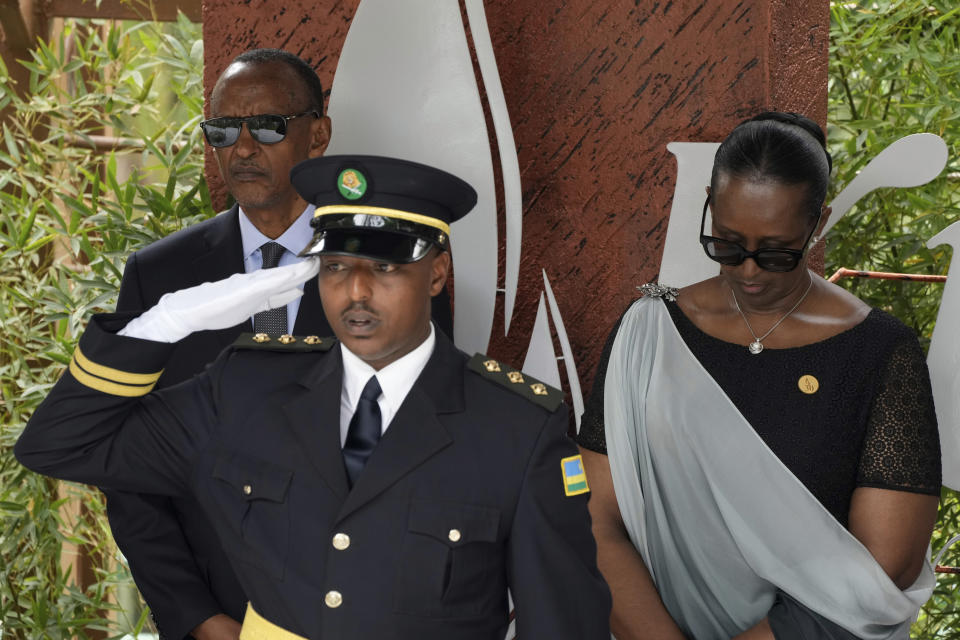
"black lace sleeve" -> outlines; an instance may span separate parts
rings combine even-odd
[[[939,436],[930,380],[923,352],[914,336],[907,336],[893,348],[881,374],[878,389],[870,411],[858,472],[857,485],[935,495],[939,495],[941,486],[941,457]]]
[[[575,439],[578,444],[586,449],[606,455],[607,451],[605,438],[604,417],[604,383],[611,350],[622,320],[622,314],[608,336],[597,367],[590,396],[587,400],[581,422],[580,430]]]

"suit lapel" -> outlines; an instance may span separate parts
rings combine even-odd
[[[194,272],[205,281],[225,278],[235,273],[240,273],[244,272],[242,241],[239,224],[239,207],[235,205],[231,209],[218,215],[213,222],[205,231],[200,251],[193,262]]]
[[[202,250],[193,262],[193,273],[197,274],[197,283],[220,280],[244,271],[242,241],[239,225],[239,207],[235,204],[231,209],[217,216],[214,223],[204,233]],[[222,348],[234,342],[241,332],[251,330],[249,323],[245,322],[232,327],[211,332]]]
[[[437,453],[454,441],[439,419],[438,414],[463,411],[463,357],[441,331],[436,331],[437,340],[433,354],[368,461],[337,517],[338,522],[360,508]]]
[[[336,496],[342,500],[349,493],[341,449],[339,420],[342,379],[342,361],[339,345],[335,345],[332,352],[328,354],[299,382],[304,388],[296,397],[284,404],[282,408],[289,427],[302,443],[309,458]]]
[[[304,293],[301,299],[294,327],[294,334],[301,335],[331,336],[333,333],[323,311],[318,289],[318,276],[314,276],[304,284]]]

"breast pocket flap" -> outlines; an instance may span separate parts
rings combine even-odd
[[[213,477],[226,482],[236,489],[239,495],[247,501],[264,500],[275,502],[283,502],[292,479],[292,472],[267,461],[238,454],[224,454],[217,459],[212,473]]]
[[[473,542],[495,542],[497,538],[500,514],[498,509],[466,504],[420,500],[413,500],[409,514],[408,529],[413,532],[432,537],[454,548]]]

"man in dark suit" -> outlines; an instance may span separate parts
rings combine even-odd
[[[82,482],[168,494],[193,493],[211,518],[251,603],[241,633],[241,639],[502,640],[508,624],[507,587],[513,592],[520,638],[608,640],[610,595],[599,573],[586,503],[589,491],[579,456],[566,434],[568,415],[559,392],[491,358],[464,355],[430,322],[430,299],[442,290],[449,268],[449,223],[475,206],[476,193],[460,179],[424,165],[386,158],[338,156],[310,160],[295,168],[291,179],[305,198],[316,203],[314,239],[303,252],[311,260],[176,292],[142,315],[118,314],[95,317],[81,339],[69,369],[35,413],[15,447],[18,460],[39,471]],[[174,343],[190,332],[221,327],[299,296],[298,284],[319,271],[320,298],[338,340],[247,333],[202,375],[176,387],[150,392]]]
[[[295,191],[289,181],[289,170],[300,161],[321,155],[329,142],[331,123],[322,113],[323,91],[315,72],[301,59],[283,50],[261,49],[240,54],[223,72],[211,93],[211,119],[202,124],[226,186],[238,204],[214,218],[175,233],[129,256],[119,292],[117,311],[143,311],[153,306],[166,293],[264,267],[264,243],[277,243],[282,248],[273,265],[293,264],[313,234],[309,225],[313,209]],[[179,640],[191,634],[198,640],[236,640],[247,601],[210,523],[194,499],[107,492],[107,510],[113,532],[164,640]],[[243,332],[256,327],[256,320],[244,319],[237,325],[218,330],[193,333],[179,342],[170,355],[157,387],[163,388],[183,381],[198,373]],[[303,297],[286,305],[281,333],[331,335],[323,313],[314,278],[305,284]],[[434,318],[448,335],[452,332],[449,298],[444,290],[434,304]]]

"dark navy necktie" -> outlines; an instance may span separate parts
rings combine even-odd
[[[255,314],[253,320],[254,332],[276,335],[286,334],[288,330],[287,307],[283,306]],[[263,270],[276,267],[285,250],[283,246],[275,242],[267,242],[260,247]]]
[[[378,399],[381,394],[381,388],[375,375],[370,377],[362,392],[355,412],[349,424],[347,436],[343,449],[343,455],[350,487],[354,485],[365,465],[367,460],[381,437],[381,416]]]

